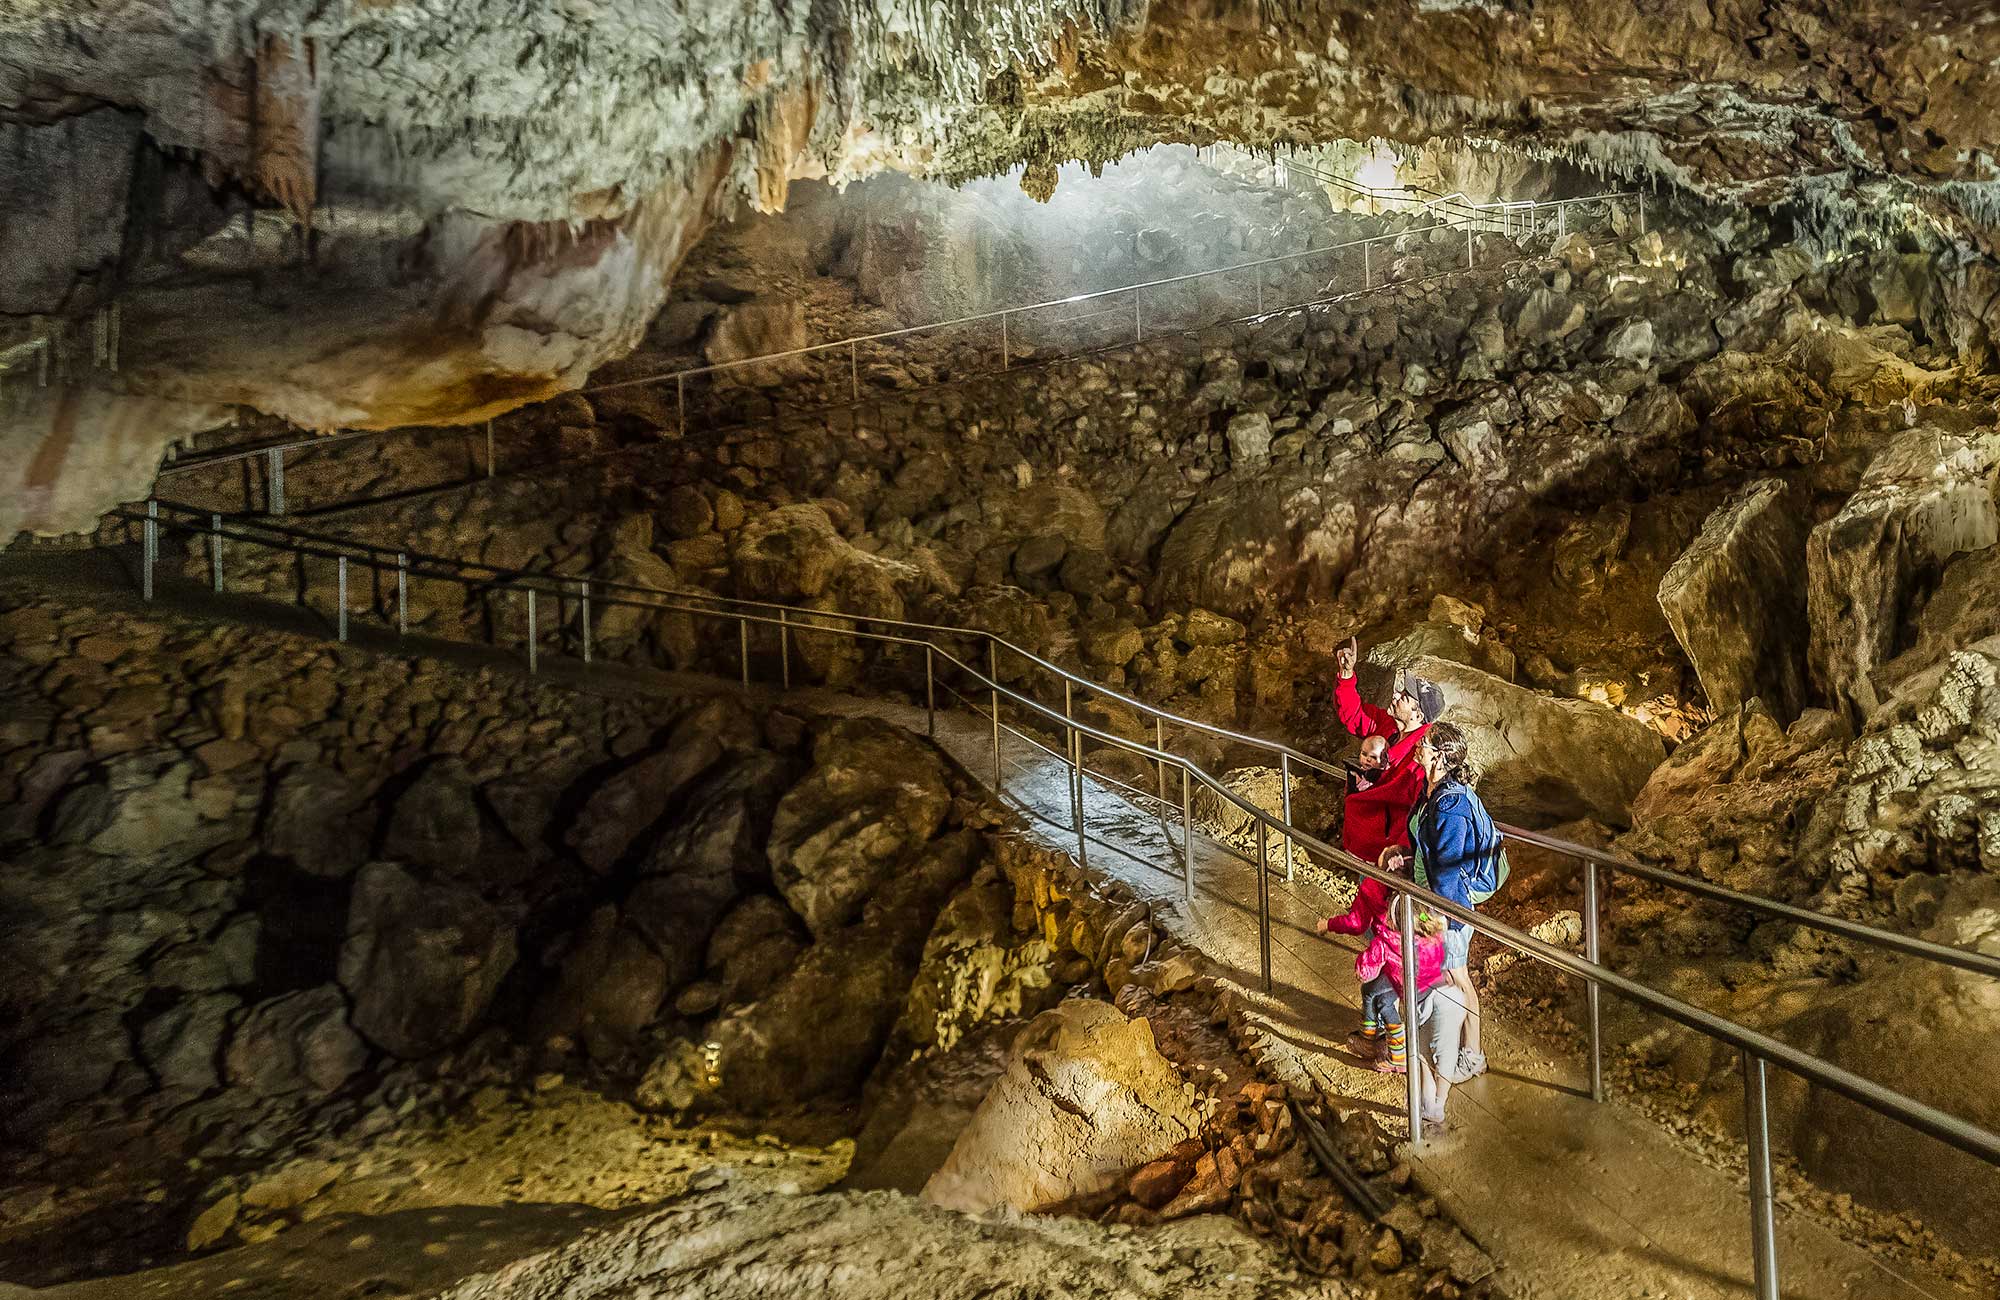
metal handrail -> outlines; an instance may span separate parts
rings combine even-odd
[[[1945,945],[1714,884],[1701,879],[1555,837],[1496,821],[1495,828],[1510,840],[1558,851],[1586,862],[1657,883],[1713,901],[1916,958],[2000,979],[2000,957]]]
[[[1760,1300],[1776,1300],[1779,1295],[1766,1072],[1771,1063],[1998,1168],[2000,1136],[1808,1053],[1619,974],[1596,960],[1594,896],[1591,901],[1592,941],[1584,959],[1460,905],[1298,829],[1233,792],[1192,760],[1163,746],[1133,741],[1075,719],[1068,673],[1063,713],[999,682],[997,659],[1001,640],[979,629],[951,629],[954,635],[988,639],[988,669],[983,672],[929,639],[820,623],[829,613],[855,624],[881,620],[830,611],[795,611],[812,623],[789,622],[789,606],[773,617],[760,610],[703,608],[657,592],[652,600],[599,596],[605,604],[672,610],[737,622],[743,683],[750,685],[749,627],[754,623],[778,628],[785,683],[791,679],[787,635],[793,629],[924,649],[928,730],[936,735],[935,672],[939,655],[989,692],[996,782],[1002,777],[1002,697],[1063,729],[1080,861],[1088,863],[1088,838],[1082,802],[1085,735],[1157,761],[1163,778],[1169,764],[1182,772],[1184,893],[1193,898],[1194,835],[1189,790],[1197,782],[1257,824],[1257,878],[1262,976],[1266,993],[1272,989],[1270,966],[1269,838],[1279,836],[1289,870],[1292,844],[1415,902],[1399,909],[1404,1006],[1417,1008],[1416,902],[1583,982],[1591,1000],[1591,1096],[1602,1099],[1596,1002],[1603,989],[1739,1051],[1744,1073],[1755,1282]],[[346,581],[348,554],[281,534],[278,542],[235,534],[237,539],[297,554],[336,552],[340,578],[339,637],[347,639]],[[120,511],[143,524],[143,596],[153,598],[161,503],[150,501],[145,512]],[[527,573],[528,669],[537,669],[535,595],[563,579]],[[1406,1077],[1411,1146],[1423,1145],[1418,1066],[1413,1059]],[[580,623],[584,663],[590,662],[589,579],[570,579],[567,592],[583,600]],[[210,514],[210,535],[215,590],[222,590],[221,517]],[[407,630],[407,555],[398,553],[398,632]],[[462,574],[446,573],[446,579],[472,585]]]
[[[666,588],[588,577],[592,591],[623,592],[642,597],[671,596],[700,605],[703,612],[732,608],[794,619],[842,619],[894,628],[912,635],[931,634],[985,641],[1061,681],[1126,707],[1159,722],[1258,750],[1330,776],[1343,776],[1343,767],[1281,742],[1175,713],[1082,676],[987,629],[801,608],[780,602]],[[2000,957],[1950,946],[1723,887],[1695,877],[1496,820],[1495,827],[1507,839],[1573,856],[1592,868],[1600,866],[1713,901],[1924,960],[2000,979]],[[157,501],[156,509],[211,522],[195,531],[330,558],[364,553],[387,567],[400,556],[414,576],[441,577],[471,584],[529,586],[557,595],[573,592],[577,578],[396,548],[294,528],[230,519],[168,501]],[[1099,739],[1127,743],[1107,733],[1091,733]],[[136,521],[145,516],[127,510],[116,513]],[[258,529],[279,539],[275,542],[253,535]],[[487,575],[477,579],[465,576],[469,571]],[[1289,766],[1282,773],[1289,788]]]

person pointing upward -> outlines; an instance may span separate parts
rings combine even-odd
[[[1363,743],[1359,762],[1363,773],[1344,796],[1341,847],[1366,861],[1379,862],[1384,849],[1409,846],[1408,817],[1424,795],[1425,775],[1419,752],[1426,732],[1445,708],[1444,694],[1436,684],[1405,670],[1386,710],[1361,701],[1355,675],[1359,644],[1352,638],[1337,651],[1336,709],[1344,727]]]

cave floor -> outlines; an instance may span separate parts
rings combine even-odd
[[[1553,1035],[1499,1021],[1485,1029],[1490,1074],[1452,1090],[1449,1131],[1409,1155],[1419,1180],[1496,1261],[1500,1288],[1516,1300],[1651,1297],[1698,1300],[1752,1295],[1747,1205],[1741,1177],[1712,1168],[1618,1100],[1594,1105],[1582,1085],[1583,1063]],[[1196,836],[1196,898],[1182,901],[1179,816],[1094,776],[1082,790],[1090,868],[1153,904],[1155,924],[1221,966],[1262,1031],[1262,1058],[1278,1078],[1304,1083],[1400,1125],[1403,1079],[1375,1073],[1339,1045],[1360,1014],[1351,946],[1321,939],[1312,927],[1336,905],[1308,879],[1271,881],[1273,993],[1260,993],[1256,881],[1250,861],[1205,836]],[[1815,1300],[1831,1297],[1956,1300],[1972,1293],[1877,1258],[1791,1206],[1781,1191],[1776,1231],[1784,1296]],[[1077,843],[1066,771],[1056,754],[1010,734],[1003,737],[1001,797],[1049,847],[1074,853]],[[130,583],[129,554],[98,551],[9,557],[0,574],[70,589],[104,603],[140,605]],[[610,695],[740,689],[734,681],[547,656],[540,676],[551,684]],[[326,620],[307,610],[259,598],[215,597],[202,584],[167,578],[154,608],[326,633]],[[357,647],[404,655],[422,653],[468,666],[524,670],[522,657],[507,649],[442,642],[360,624],[352,637]],[[977,713],[940,708],[937,743],[986,785],[994,785],[991,724]],[[924,732],[922,705],[804,688],[783,697],[811,711],[882,718]],[[774,699],[775,686],[756,684],[751,694]]]

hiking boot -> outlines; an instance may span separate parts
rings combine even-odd
[[[1487,1072],[1488,1064],[1485,1054],[1467,1049],[1462,1049],[1457,1062],[1457,1074],[1460,1080],[1467,1080]]]
[[[1371,1058],[1376,1055],[1384,1037],[1382,1033],[1369,1034],[1359,1030],[1348,1033],[1346,1041],[1349,1049],[1356,1054],[1365,1058]]]

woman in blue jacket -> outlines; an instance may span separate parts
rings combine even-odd
[[[1448,721],[1431,724],[1419,753],[1427,778],[1426,796],[1411,815],[1411,843],[1416,852],[1414,879],[1449,900],[1471,909],[1491,897],[1505,879],[1503,844],[1490,815],[1472,788],[1477,776],[1463,731]],[[1444,938],[1444,968],[1466,1010],[1465,1044],[1456,1063],[1460,1079],[1486,1072],[1479,1001],[1467,969],[1472,928],[1458,919],[1450,919]]]

